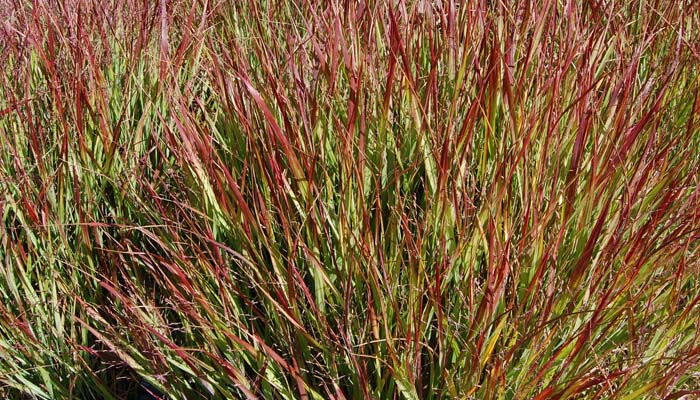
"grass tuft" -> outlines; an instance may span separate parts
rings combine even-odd
[[[690,1],[441,1],[413,0],[344,2],[171,0],[167,1],[0,1],[0,159],[0,396],[4,398],[79,399],[232,399],[236,398],[331,399],[682,399],[700,395],[700,119],[700,14]]]

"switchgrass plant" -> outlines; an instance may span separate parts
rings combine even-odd
[[[256,399],[680,399],[700,395],[700,97],[700,13],[693,0],[376,1],[44,0],[0,0],[0,397],[22,399]]]

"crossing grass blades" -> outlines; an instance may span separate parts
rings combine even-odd
[[[571,0],[487,1],[370,0],[354,1],[68,0],[0,1],[0,397],[19,399],[621,399],[682,399],[700,395],[700,81],[700,12],[692,0],[575,1]]]

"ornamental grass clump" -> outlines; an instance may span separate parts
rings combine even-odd
[[[489,1],[366,0],[362,1],[52,0],[0,0],[0,373],[0,397],[43,399],[621,399],[682,399],[700,395],[700,12],[692,0],[575,1],[571,0]]]

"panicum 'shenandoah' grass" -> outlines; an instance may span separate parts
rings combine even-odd
[[[0,1],[0,398],[35,399],[621,399],[680,399],[700,395],[700,12],[694,0],[362,1],[67,0]]]

